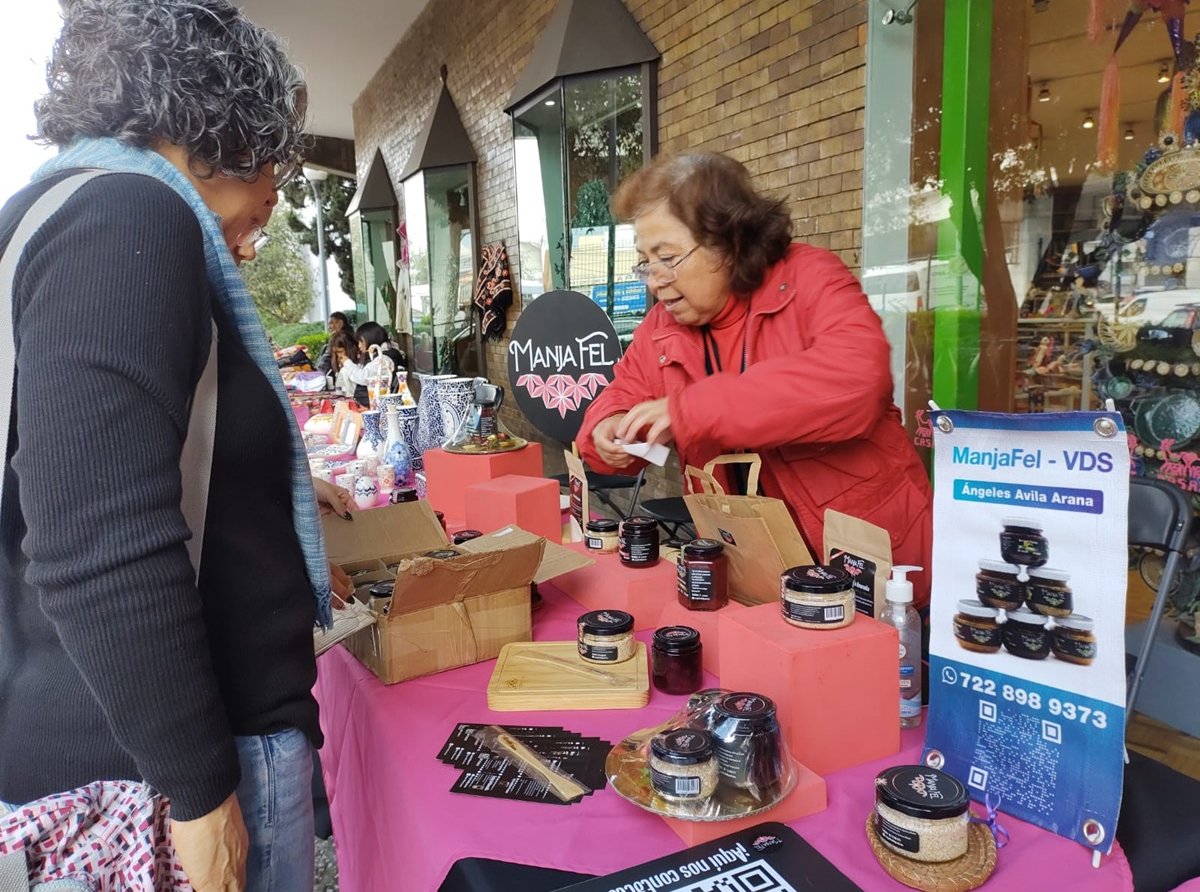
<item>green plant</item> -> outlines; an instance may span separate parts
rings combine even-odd
[[[291,323],[268,325],[266,327],[268,333],[277,346],[282,347],[299,343],[302,337],[324,333],[325,329],[324,324],[320,322],[312,323]]]
[[[321,353],[324,349],[329,339],[328,332],[321,332],[302,336],[296,339],[296,343],[304,347],[309,356],[315,360]]]

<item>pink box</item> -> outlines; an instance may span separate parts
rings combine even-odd
[[[472,485],[466,489],[466,526],[486,532],[493,531],[509,524],[515,524],[528,532],[541,536],[550,541],[562,543],[562,512],[559,502],[559,486],[556,481],[537,476],[507,475],[496,479]]]
[[[540,478],[543,474],[542,451],[540,443],[530,442],[526,447],[512,452],[480,455],[466,455],[450,453],[440,448],[432,449],[424,453],[424,470],[427,496],[434,509],[442,511],[447,518],[466,518],[466,490],[470,486],[507,475],[521,475]]]
[[[668,826],[690,847],[730,834],[766,821],[789,822],[824,810],[827,806],[826,784],[822,777],[804,765],[798,765],[799,776],[796,787],[791,794],[775,807],[765,812],[748,817],[729,821],[707,822],[686,821],[672,818],[663,818]]]
[[[743,604],[732,601],[718,611],[692,611],[680,604],[676,598],[664,605],[658,621],[658,626],[683,625],[697,629],[701,635],[703,668],[707,671],[719,677],[719,664],[718,659],[720,640],[718,617],[722,614],[747,609]]]
[[[552,583],[587,610],[618,609],[631,613],[635,619],[635,631],[657,628],[662,610],[667,603],[676,599],[676,569],[674,563],[662,559],[656,566],[632,570],[622,565],[616,553],[606,554],[588,551],[583,543],[567,543],[567,547],[594,559],[594,564],[556,578]]]
[[[720,614],[719,677],[723,688],[758,692],[776,701],[779,719],[794,757],[821,775],[897,753],[900,746],[898,669],[898,637],[895,629],[869,617],[858,614],[852,624],[842,629],[815,631],[793,627],[782,618],[779,603],[771,603]]]

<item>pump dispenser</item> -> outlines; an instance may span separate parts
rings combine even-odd
[[[921,624],[919,615],[912,606],[913,596],[913,586],[907,577],[908,573],[921,571],[920,567],[902,565],[893,567],[892,576],[886,583],[886,606],[879,620],[896,628],[899,636],[899,715],[901,728],[913,728],[919,726],[921,719]]]

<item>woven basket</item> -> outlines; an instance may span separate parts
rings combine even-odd
[[[899,855],[880,840],[876,830],[875,814],[873,810],[866,822],[866,834],[873,853],[888,874],[901,883],[922,892],[966,892],[984,884],[995,869],[997,852],[991,831],[983,824],[971,823],[968,827],[968,846],[966,854],[952,861],[937,863],[916,861]]]

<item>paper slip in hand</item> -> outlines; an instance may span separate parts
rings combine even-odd
[[[331,629],[325,630],[318,626],[314,628],[314,655],[319,656],[336,644],[375,622],[375,617],[371,610],[361,603],[352,600],[347,602],[345,607],[333,610],[333,623]]]
[[[667,446],[656,443],[621,443],[621,449],[627,453],[642,458],[658,466],[663,466],[669,457],[670,451]]]

